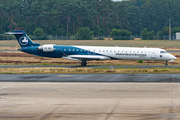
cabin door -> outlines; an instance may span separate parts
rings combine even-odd
[[[156,59],[156,51],[152,51],[151,54],[151,59]]]

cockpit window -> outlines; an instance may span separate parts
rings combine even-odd
[[[167,51],[160,51],[160,53],[167,53]]]

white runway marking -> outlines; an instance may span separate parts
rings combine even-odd
[[[118,75],[117,75],[108,80],[109,81],[115,80],[114,79],[119,77],[121,74],[120,74]]]
[[[0,88],[0,90],[10,87],[15,86],[17,84],[13,84],[11,85]]]
[[[83,79],[89,76],[91,76],[91,74],[83,76],[82,76],[75,79],[76,80],[82,79],[83,77]]]
[[[144,83],[151,75],[150,73],[148,77],[146,77],[146,80],[145,78]]]

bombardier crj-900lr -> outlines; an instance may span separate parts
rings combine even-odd
[[[55,58],[63,58],[77,61],[81,61],[81,66],[86,66],[87,62],[85,61],[98,60],[125,60],[145,60],[162,61],[166,61],[165,63],[166,67],[168,65],[168,61],[172,61],[178,58],[176,58],[176,57],[162,49],[156,48],[144,48],[124,47],[111,47],[91,46],[70,46],[58,45],[50,44],[40,45],[39,43],[35,43],[28,37],[24,31],[12,31],[5,34],[11,34],[15,35],[15,36],[21,47],[21,48],[17,49],[20,51],[39,56]]]

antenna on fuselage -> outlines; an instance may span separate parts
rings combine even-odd
[[[145,46],[144,46],[145,48],[147,47]]]
[[[116,47],[118,47],[117,44]]]

